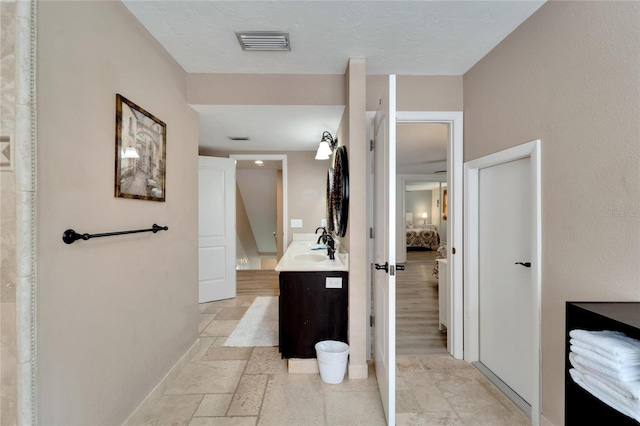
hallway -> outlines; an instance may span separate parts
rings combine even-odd
[[[231,348],[222,346],[257,295],[274,296],[278,294],[277,274],[272,271],[238,271],[238,295],[235,299],[199,304],[201,349],[173,382],[145,419],[147,425],[384,425],[385,421],[374,371],[370,363],[368,379],[351,381],[346,378],[343,383],[336,385],[324,384],[318,374],[287,374],[286,361],[281,359],[276,347]],[[402,356],[397,359],[397,425],[462,425],[513,426],[530,424],[525,415],[521,412],[474,368],[466,362],[455,360],[445,354]]]

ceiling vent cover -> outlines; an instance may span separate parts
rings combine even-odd
[[[248,51],[290,51],[291,49],[289,33],[283,32],[261,31],[247,31],[243,32],[236,32],[236,35],[243,50]]]

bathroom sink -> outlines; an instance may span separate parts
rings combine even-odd
[[[337,271],[348,272],[348,253],[342,251],[339,242],[335,242],[336,246],[335,257],[334,261],[329,259],[328,250],[325,246],[317,243],[318,236],[314,234],[309,234],[308,238],[300,239],[296,239],[294,234],[294,239],[285,252],[275,269],[278,272],[318,272]]]
[[[328,259],[328,257],[324,255],[312,253],[307,253],[305,254],[301,254],[294,256],[294,260],[304,262],[319,262],[324,261]]]

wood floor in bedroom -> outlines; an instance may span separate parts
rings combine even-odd
[[[396,356],[402,356],[446,353],[446,332],[439,331],[438,322],[439,314],[438,281],[432,274],[435,265],[436,251],[408,251],[404,270],[396,273]]]

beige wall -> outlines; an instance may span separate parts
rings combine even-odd
[[[330,160],[314,160],[315,152],[295,152],[287,153],[288,159],[288,204],[289,222],[288,226],[289,242],[291,241],[293,233],[313,233],[317,227],[321,226],[321,220],[326,218],[326,187],[327,173],[330,166]],[[290,228],[290,219],[303,219],[303,228]]]
[[[542,219],[543,223],[542,308],[542,409],[545,417],[556,425],[563,424],[565,301],[640,301],[640,184],[640,2],[548,2],[468,72],[464,75],[465,135],[465,161],[536,139],[542,139]]]
[[[42,2],[38,4],[38,70],[37,74],[38,146],[38,325],[38,417],[41,424],[120,424],[197,339],[198,326],[197,243],[197,116],[187,105],[186,74],[119,2]],[[113,197],[115,93],[120,93],[167,123],[167,168],[166,203],[124,199]],[[68,228],[91,233],[146,228],[155,223],[169,226],[169,232],[110,237],[64,245],[60,234]]]
[[[368,232],[367,227],[367,158],[366,153],[369,147],[366,137],[365,127],[366,117],[365,101],[366,97],[366,64],[364,59],[350,59],[346,75],[348,92],[347,114],[342,118],[347,120],[348,125],[342,132],[348,136],[344,142],[347,149],[349,168],[349,211],[347,233],[342,240],[348,240],[349,254],[349,338],[350,347],[349,374],[350,379],[366,378],[368,374],[366,360],[367,306],[371,303],[366,293],[370,267],[367,257]]]
[[[291,74],[188,74],[188,103],[194,105],[345,105],[345,97],[344,76],[316,74],[309,75]]]
[[[433,222],[432,207],[436,203],[432,203],[432,190],[420,190],[416,191],[405,191],[405,213],[412,213],[413,223],[416,227],[422,226],[425,222],[428,224]],[[425,221],[421,216],[423,212],[427,213],[428,217]],[[404,217],[401,216],[397,219],[402,223],[404,223]],[[405,228],[404,224],[402,228]]]
[[[236,233],[244,252],[249,259],[258,259],[258,250],[256,242],[246,210],[244,201],[239,187],[236,182]]]
[[[0,344],[0,425],[16,425],[16,254],[15,246],[16,234],[16,199],[15,176],[12,165],[0,166]],[[9,137],[11,150],[15,149],[15,41],[16,5],[15,1],[1,1],[0,6],[0,66],[0,136]]]
[[[326,217],[325,193],[326,189],[326,174],[330,165],[329,161],[314,160],[315,152],[309,151],[290,151],[284,152],[280,151],[246,152],[231,152],[203,150],[199,154],[220,157],[227,157],[233,154],[246,155],[261,154],[265,155],[270,154],[287,155],[287,200],[288,206],[287,213],[288,221],[287,225],[288,239],[285,248],[291,243],[293,233],[313,233],[317,227],[321,226],[321,220]],[[291,219],[303,219],[303,228],[291,228]]]
[[[396,81],[397,111],[461,111],[463,107],[463,91],[462,76],[416,76],[398,75]],[[386,86],[388,76],[380,75],[368,75],[366,86],[366,111],[377,111],[378,103]]]

